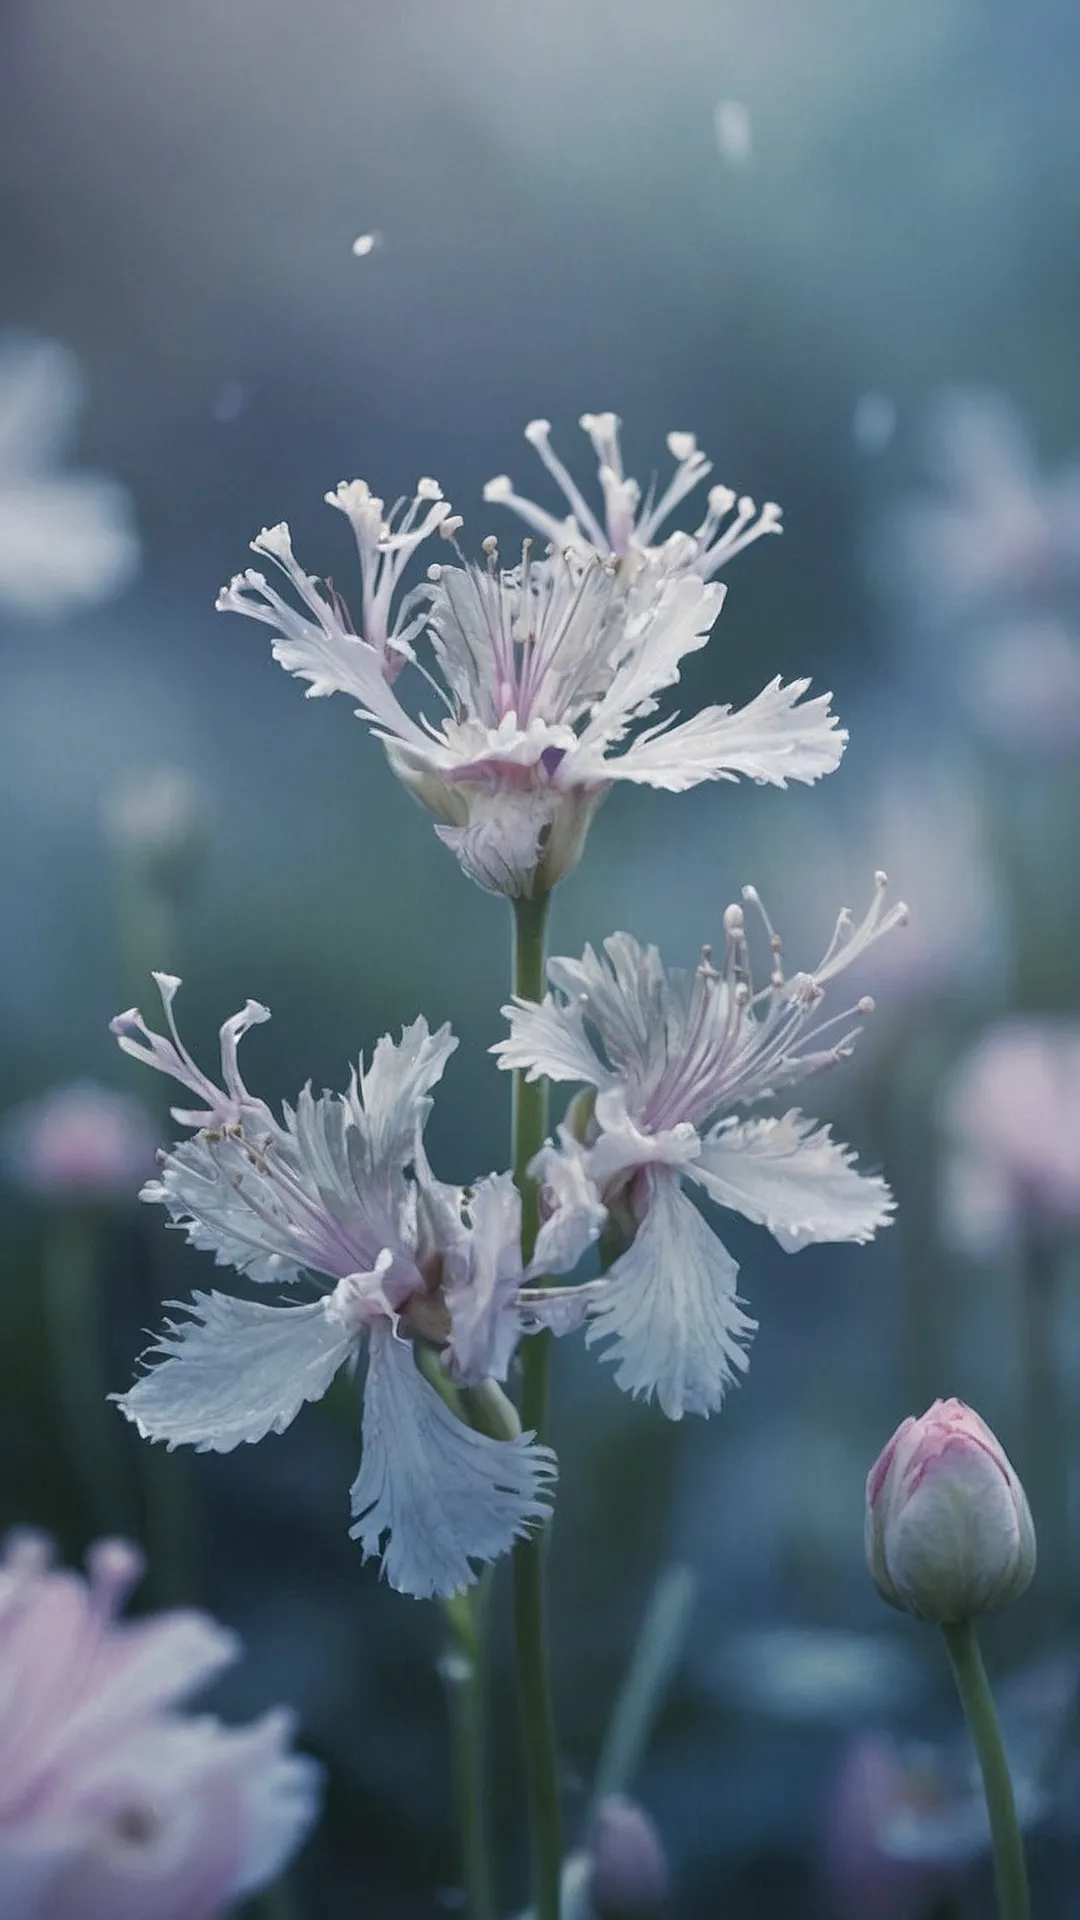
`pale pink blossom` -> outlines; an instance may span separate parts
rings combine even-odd
[[[934,1897],[954,1887],[956,1863],[908,1855],[903,1849],[904,1828],[914,1820],[932,1833],[943,1814],[953,1813],[953,1804],[930,1769],[915,1762],[889,1733],[867,1732],[855,1738],[845,1752],[832,1791],[825,1836],[825,1871],[838,1920],[921,1920]]]
[[[200,1611],[172,1611],[126,1624],[117,1617],[143,1569],[139,1551],[123,1541],[100,1541],[88,1555],[88,1580],[52,1565],[51,1544],[40,1535],[10,1535],[0,1555],[0,1908],[5,1920],[216,1920],[238,1900],[273,1881],[311,1828],[319,1805],[319,1768],[290,1749],[292,1718],[279,1708],[247,1727],[228,1728],[212,1716],[184,1714],[178,1709],[238,1658],[237,1637]]]
[[[960,1061],[946,1087],[942,1111],[948,1148],[943,1180],[945,1219],[950,1238],[966,1250],[982,1257],[1031,1235],[1059,1237],[1080,1227],[1080,1022],[1015,1016],[989,1029]]]
[[[136,1098],[88,1080],[56,1088],[8,1113],[3,1127],[3,1154],[10,1177],[36,1198],[58,1204],[102,1204],[133,1199],[153,1168],[157,1137],[153,1119]]]

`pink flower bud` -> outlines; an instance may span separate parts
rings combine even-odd
[[[588,1882],[588,1901],[597,1920],[651,1920],[662,1911],[667,1891],[667,1868],[662,1845],[651,1819],[635,1801],[619,1794],[602,1800],[597,1810],[591,1849],[591,1870]]]
[[[1025,1492],[1001,1446],[985,1423],[961,1401],[936,1401],[921,1418],[908,1417],[893,1436],[868,1475],[865,1540],[868,1565],[880,1593],[893,1606],[940,1624],[953,1624],[1005,1606],[1027,1589],[1036,1564],[1035,1532]]]

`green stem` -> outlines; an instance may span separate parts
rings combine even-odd
[[[556,1740],[551,1697],[545,1602],[545,1529],[516,1543],[513,1554],[514,1608],[518,1685],[533,1855],[533,1908],[535,1920],[559,1920],[562,1837]],[[525,1263],[531,1259],[540,1223],[538,1187],[527,1170],[544,1141],[547,1123],[547,1081],[528,1082],[519,1069],[513,1075],[512,1114],[513,1173],[522,1198],[522,1255]],[[544,997],[544,952],[548,897],[514,901],[513,993],[537,1002]],[[525,1340],[522,1351],[521,1414],[523,1427],[546,1441],[551,1335],[546,1332]]]
[[[138,1539],[137,1513],[122,1420],[116,1408],[108,1403],[109,1371],[104,1345],[99,1288],[99,1222],[87,1213],[72,1209],[53,1213],[46,1225],[43,1258],[43,1289],[59,1418],[66,1434],[70,1464],[78,1484],[87,1525],[94,1536],[116,1534]]]
[[[450,1632],[450,1643],[440,1662],[440,1672],[446,1687],[455,1741],[458,1827],[461,1849],[461,1865],[467,1920],[495,1920],[497,1912],[492,1881],[485,1773],[485,1693],[483,1660],[486,1581],[478,1587],[444,1601],[443,1610]]]
[[[461,1872],[467,1920],[497,1920],[487,1815],[486,1687],[485,1628],[490,1567],[476,1588],[452,1595],[441,1603],[450,1638],[438,1666],[446,1689],[455,1747],[455,1779]],[[458,1388],[448,1379],[433,1348],[417,1344],[419,1368],[457,1417],[493,1438],[513,1439],[520,1430],[516,1412],[494,1380],[473,1388]]]
[[[1030,1910],[1025,1859],[1010,1775],[996,1712],[973,1621],[942,1626],[965,1716],[981,1771],[991,1831],[1000,1920],[1029,1920]]]

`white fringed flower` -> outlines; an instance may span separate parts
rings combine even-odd
[[[125,1624],[118,1616],[144,1565],[137,1549],[119,1539],[98,1541],[87,1557],[89,1580],[53,1567],[51,1543],[41,1535],[9,1535],[0,1552],[0,1744],[6,1758],[0,1804],[0,1909],[7,1920],[210,1920],[276,1878],[315,1822],[320,1796],[320,1768],[291,1749],[292,1717],[278,1708],[247,1727],[229,1728],[213,1717],[178,1711],[239,1657],[237,1637],[200,1611],[172,1611]]]
[[[139,544],[128,494],[116,481],[95,473],[62,468],[82,399],[82,381],[75,357],[58,342],[12,335],[0,340],[0,608],[22,618],[53,619],[109,598],[128,585],[138,566]]]
[[[698,448],[693,433],[671,432],[666,443],[677,469],[658,499],[652,484],[643,498],[640,483],[624,474],[619,435],[622,421],[612,412],[583,414],[579,423],[591,441],[598,463],[598,477],[603,500],[602,518],[594,512],[550,444],[551,423],[540,418],[529,423],[524,432],[564,496],[571,512],[563,519],[517,494],[507,474],[492,478],[484,488],[484,501],[506,505],[559,550],[569,545],[621,560],[628,555],[643,557],[659,572],[691,572],[709,580],[740,552],[763,535],[782,532],[781,507],[769,501],[759,511],[753,499],[717,485],[708,492],[706,515],[692,534],[682,530],[661,534],[677,507],[712,472],[712,463]]]
[[[618,1384],[636,1396],[654,1394],[670,1418],[716,1410],[735,1372],[747,1366],[744,1345],[753,1329],[736,1296],[737,1265],[682,1188],[685,1175],[716,1202],[767,1228],[788,1252],[813,1242],[866,1241],[887,1221],[893,1204],[884,1180],[856,1172],[850,1151],[795,1109],[776,1117],[738,1118],[735,1110],[770,1096],[849,1054],[855,1035],[849,1020],[871,1009],[868,1001],[824,1023],[814,1023],[826,983],[906,914],[902,905],[884,908],[884,876],[879,874],[872,905],[860,925],[845,910],[816,972],[783,977],[780,942],[761,910],[772,948],[770,985],[753,990],[743,909],[732,905],[725,912],[726,951],[722,971],[714,970],[707,949],[695,976],[666,973],[657,950],[620,933],[606,940],[602,959],[588,947],[580,962],[560,957],[547,963],[553,990],[540,1005],[518,999],[504,1009],[511,1035],[493,1049],[502,1067],[591,1086],[596,1098],[581,1142],[564,1126],[559,1147],[546,1147],[533,1169],[548,1186],[562,1161],[578,1159],[629,1243],[601,1282],[591,1283],[589,1341],[611,1339]],[[760,909],[754,889],[743,896]]]
[[[353,524],[361,559],[362,609],[356,632],[339,596],[298,567],[286,526],[264,531],[251,545],[283,571],[305,611],[290,605],[262,573],[249,569],[221,592],[217,607],[257,618],[275,630],[274,655],[287,670],[308,681],[310,695],[346,692],[383,745],[394,772],[439,821],[437,830],[471,878],[490,891],[518,897],[545,892],[575,865],[595,809],[616,780],[678,792],[708,780],[745,778],[785,786],[789,780],[811,782],[837,766],[846,741],[825,695],[804,701],[809,682],[774,680],[741,711],[713,704],[679,724],[674,715],[639,729],[657,711],[659,694],[679,680],[682,657],[705,646],[725,593],[686,566],[657,570],[638,558],[628,566],[569,545],[535,561],[527,541],[521,566],[501,568],[495,541],[484,541],[488,564],[432,567],[428,584],[392,604],[402,571],[418,544],[436,531],[450,538],[460,525],[433,482],[424,482],[402,518],[400,506],[384,521],[382,503],[359,481],[326,496]],[[445,708],[438,722],[415,716],[397,696],[407,662]],[[418,662],[414,646],[426,630],[436,672]]]
[[[544,1309],[522,1285],[519,1202],[507,1176],[489,1176],[467,1195],[434,1182],[422,1153],[421,1135],[444,1064],[457,1043],[447,1026],[433,1035],[419,1018],[397,1042],[383,1038],[342,1095],[303,1093],[281,1121],[245,1088],[237,1063],[237,1040],[268,1011],[252,1001],[221,1029],[222,1088],[201,1073],[178,1037],[172,1005],[180,981],[158,974],[169,1035],[154,1035],[135,1009],[112,1022],[123,1050],[186,1085],[204,1105],[173,1115],[199,1132],[163,1157],[161,1177],[144,1188],[143,1198],[162,1203],[193,1244],[260,1284],[312,1282],[320,1293],[296,1305],[262,1304],[219,1292],[195,1294],[182,1321],[169,1321],[147,1356],[155,1361],[118,1404],[146,1438],[221,1452],[287,1428],[305,1401],[322,1397],[336,1373],[367,1349],[362,1466],[352,1490],[353,1531],[367,1556],[380,1553],[389,1583],[419,1597],[454,1593],[476,1579],[471,1562],[491,1560],[546,1514],[555,1458],[528,1435],[496,1441],[460,1421],[417,1367],[414,1340],[444,1352],[447,1370],[460,1384],[475,1384],[504,1368],[520,1332],[544,1324]],[[565,1211],[536,1252],[543,1259],[560,1250],[571,1265],[599,1228],[594,1195],[571,1222]]]

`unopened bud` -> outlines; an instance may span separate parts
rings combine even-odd
[[[651,1920],[662,1912],[667,1895],[668,1875],[664,1851],[656,1828],[644,1810],[630,1798],[615,1794],[602,1800],[597,1810],[591,1848],[591,1869],[588,1885],[588,1899],[597,1920]]]
[[[893,1606],[939,1624],[955,1624],[1001,1608],[1024,1593],[1037,1564],[1034,1526],[1024,1489],[995,1436],[977,1414],[958,1400],[936,1401],[922,1417],[906,1419],[889,1442],[868,1476],[865,1537],[868,1565],[880,1593]]]

